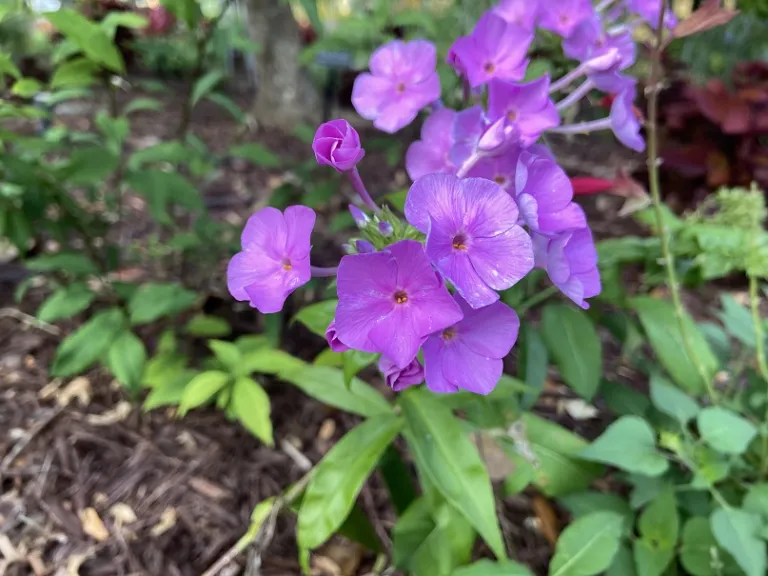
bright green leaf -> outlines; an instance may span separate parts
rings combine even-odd
[[[194,212],[202,211],[204,207],[200,193],[186,178],[175,172],[165,172],[158,170],[144,170],[129,174],[126,180],[134,191],[146,198],[151,216],[160,223],[166,225],[171,225],[172,221],[168,209],[170,205],[176,204]]]
[[[751,485],[748,490],[743,502],[743,507],[745,511],[756,514],[762,517],[763,521],[768,523],[768,484],[764,483],[760,483]]]
[[[96,265],[87,255],[73,252],[61,252],[53,254],[42,255],[27,261],[25,266],[30,270],[36,272],[63,272],[78,276],[93,275],[98,274],[99,271]]]
[[[685,570],[692,576],[717,576],[741,574],[735,564],[733,558],[718,546],[712,533],[708,519],[701,517],[693,517],[688,520],[683,529],[681,547],[679,551],[680,560]]]
[[[699,406],[689,395],[673,385],[664,378],[655,372],[651,375],[650,384],[650,393],[653,404],[660,411],[674,418],[684,426],[691,420],[696,417],[700,410]]]
[[[192,379],[198,375],[198,371],[182,369],[179,372],[155,386],[145,400],[143,406],[144,411],[148,411],[163,406],[174,406],[180,403],[187,385]]]
[[[142,341],[131,330],[125,330],[113,340],[108,352],[107,365],[119,383],[135,394],[139,390],[147,357],[146,349]]]
[[[76,58],[63,63],[56,68],[50,83],[52,89],[80,87],[85,87],[93,84],[97,81],[98,65],[84,58]]]
[[[105,32],[109,38],[114,39],[116,30],[119,27],[138,29],[144,28],[147,24],[147,18],[138,13],[129,11],[111,11],[98,23]]]
[[[621,543],[618,550],[615,555],[611,564],[605,573],[605,576],[637,576],[632,552],[628,545],[624,543]]]
[[[50,323],[59,320],[70,318],[83,311],[93,302],[95,295],[85,284],[78,283],[74,283],[67,286],[60,288],[53,294],[49,298],[45,300],[38,311],[37,316],[41,321]]]
[[[121,75],[125,70],[122,56],[114,43],[100,26],[88,20],[81,14],[73,9],[62,8],[54,12],[46,12],[45,16],[56,28],[60,33],[77,46],[82,53],[91,60]]]
[[[661,576],[673,558],[678,537],[679,527],[679,519],[674,492],[671,488],[663,491],[645,508],[638,521],[638,530],[641,537],[634,541],[634,557],[638,575],[643,576]]]
[[[366,352],[350,349],[342,353],[343,359],[342,367],[346,386],[350,384],[352,379],[363,369],[371,365],[376,361],[378,354]]]
[[[231,332],[231,328],[228,322],[224,318],[202,314],[197,314],[188,321],[184,328],[185,332],[190,335],[200,337],[227,337]]]
[[[205,371],[194,377],[187,385],[182,396],[179,406],[179,415],[182,416],[191,409],[201,406],[209,401],[226,385],[231,381],[231,375],[220,371]]]
[[[280,166],[282,162],[280,158],[259,143],[252,142],[238,145],[231,147],[228,152],[230,156],[246,160],[256,166],[268,168],[274,168]]]
[[[162,386],[178,377],[187,367],[187,359],[184,355],[173,352],[164,352],[158,351],[158,354],[149,360],[146,364],[142,379],[142,385],[150,388],[154,388]]]
[[[563,378],[579,395],[588,400],[593,397],[599,385],[602,372],[602,346],[594,326],[587,315],[582,311],[566,305],[550,305],[545,308],[542,314],[542,335],[551,355],[558,366]]]
[[[192,306],[198,297],[195,293],[175,284],[146,283],[140,286],[129,301],[128,306],[131,324],[135,325],[149,323],[162,317],[174,315]]]
[[[241,370],[243,363],[243,357],[235,343],[218,340],[211,340],[207,343],[216,357],[232,374],[244,374]]]
[[[334,318],[335,312],[339,300],[333,299],[312,304],[303,308],[293,317],[293,321],[298,321],[318,336],[325,338],[326,329]]]
[[[107,351],[114,340],[125,327],[125,319],[121,310],[117,308],[112,308],[96,314],[87,322],[63,340],[58,349],[50,371],[54,377],[65,377],[81,372],[106,355]]]
[[[323,544],[341,525],[351,510],[362,487],[384,451],[397,435],[402,426],[402,420],[394,416],[380,416],[370,418],[346,434],[326,455],[317,466],[304,495],[299,513],[297,525],[297,538],[299,546],[303,548],[314,549]]]
[[[712,406],[703,409],[698,415],[697,422],[700,435],[713,449],[726,454],[742,454],[758,432],[750,422],[733,412],[724,408]]]
[[[515,562],[510,561],[495,563],[489,560],[484,559],[476,562],[471,565],[459,568],[452,573],[452,576],[531,576],[532,572],[522,565]]]
[[[33,78],[22,78],[14,83],[11,89],[12,94],[25,98],[31,98],[41,91],[41,84]]]
[[[174,165],[182,164],[188,161],[190,156],[190,151],[186,146],[177,140],[170,140],[157,143],[157,144],[136,150],[131,156],[128,161],[128,168],[131,170],[140,170],[144,165],[159,163],[166,163]],[[165,177],[158,177],[162,180]]]
[[[88,146],[75,149],[71,154],[66,165],[61,167],[57,174],[57,178],[64,180],[73,185],[92,186],[100,185],[118,168],[119,158],[115,152],[100,144],[99,146]]]
[[[164,6],[181,21],[185,23],[190,30],[195,31],[202,16],[202,12],[198,0],[161,0],[162,5]]]
[[[628,534],[632,532],[634,525],[634,514],[626,500],[615,494],[592,491],[585,491],[583,492],[568,494],[558,499],[576,519],[580,517],[596,512],[603,511],[611,511],[620,514],[624,519],[624,525],[625,533]]]
[[[163,110],[163,104],[157,99],[145,97],[132,99],[125,107],[123,112],[126,116],[139,111],[159,111]]]
[[[589,446],[580,452],[579,456],[584,459],[612,465],[624,470],[652,476],[662,475],[668,469],[668,462],[656,448],[654,431],[643,419],[633,416],[623,416],[609,426],[602,435]]]
[[[247,377],[240,377],[235,380],[231,402],[239,420],[247,429],[268,446],[274,446],[272,425],[270,417],[271,406],[269,397],[262,387],[252,379]]]
[[[549,576],[589,576],[601,573],[609,567],[619,547],[623,517],[615,512],[602,511],[590,514],[576,520],[563,531],[556,544],[555,553],[549,568]]]
[[[518,377],[533,389],[525,392],[521,397],[520,404],[522,409],[528,409],[533,406],[543,390],[547,374],[549,359],[546,347],[540,333],[530,323],[526,323],[521,326],[521,338],[518,365]]]
[[[525,76],[523,82],[530,82],[541,77],[551,72],[552,65],[549,60],[541,58],[533,58],[527,67]]]
[[[718,312],[718,317],[723,323],[728,333],[737,339],[743,344],[751,348],[756,348],[756,340],[753,323],[750,311],[745,307],[740,304],[729,294],[721,294],[722,312]]]
[[[218,70],[212,70],[197,80],[192,90],[190,99],[191,105],[193,107],[204,97],[210,93],[213,89],[223,78],[223,73]]]
[[[716,542],[732,555],[735,560],[748,576],[764,576],[768,568],[766,564],[766,543],[758,537],[762,525],[759,516],[747,512],[743,510],[728,508],[717,508],[710,517],[710,526]]]
[[[494,500],[488,473],[477,451],[449,409],[441,404],[432,394],[424,390],[410,390],[401,396],[401,404],[408,428],[407,437],[415,458],[435,486],[451,505],[462,513],[488,544],[498,558],[505,558],[505,550],[496,516]]]

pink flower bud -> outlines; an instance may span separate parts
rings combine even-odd
[[[320,125],[315,135],[312,146],[318,164],[331,166],[341,173],[353,169],[364,156],[365,152],[361,146],[359,135],[349,123],[341,118]]]

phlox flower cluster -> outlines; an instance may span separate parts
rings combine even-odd
[[[404,204],[405,221],[374,202],[356,168],[365,155],[359,135],[344,119],[320,125],[312,145],[317,161],[347,175],[363,204],[349,206],[360,235],[350,240],[337,269],[317,268],[309,265],[310,235],[316,215],[307,207],[264,208],[249,218],[242,235],[242,249],[229,263],[228,286],[234,298],[248,302],[263,313],[280,311],[290,293],[314,276],[336,276],[338,306],[326,333],[329,346],[338,353],[351,349],[380,354],[378,366],[389,386],[396,391],[423,382],[433,392],[444,393],[461,389],[487,395],[502,376],[503,360],[518,339],[519,319],[515,311],[501,301],[499,293],[515,285],[535,268],[541,268],[565,296],[584,309],[601,290],[595,246],[583,210],[574,202],[571,182],[541,139],[547,132],[578,133],[610,129],[622,144],[640,152],[645,146],[635,105],[636,81],[624,73],[637,57],[631,29],[641,21],[656,26],[660,0],[604,0],[596,6],[589,0],[503,0],[481,17],[471,34],[455,40],[445,59],[463,81],[467,108],[453,111],[441,103],[435,46],[425,40],[393,41],[377,49],[370,58],[370,70],[356,78],[352,100],[359,114],[385,132],[394,133],[413,121],[424,108],[431,112],[422,124],[421,138],[410,145],[406,155],[406,169],[413,182]],[[575,61],[572,71],[555,80],[546,75],[525,82],[529,52],[537,27],[561,36],[564,54]],[[562,126],[561,113],[596,89],[611,94],[613,103],[607,118]]]

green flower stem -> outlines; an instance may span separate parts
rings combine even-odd
[[[764,381],[768,382],[768,363],[766,359],[764,344],[764,332],[759,310],[758,279],[754,276],[749,276],[749,290],[750,304],[756,339],[758,368],[760,374]],[[768,422],[768,409],[767,407],[766,422]]]
[[[666,271],[667,281],[686,354],[695,367],[703,382],[712,402],[717,404],[717,397],[713,384],[692,345],[685,322],[685,313],[680,294],[680,289],[676,273],[669,231],[664,221],[660,191],[657,124],[658,96],[661,86],[663,72],[661,59],[664,45],[664,28],[663,24],[667,2],[661,2],[655,45],[652,51],[650,83],[648,90],[648,106],[647,133],[649,184],[656,221],[657,233],[661,242],[662,253]]]
[[[542,303],[558,292],[557,286],[552,285],[540,291],[524,301],[519,305],[514,309],[521,318],[524,315],[526,311]]]

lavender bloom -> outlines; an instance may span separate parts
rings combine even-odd
[[[406,156],[406,169],[410,178],[414,181],[426,174],[444,172],[455,172],[456,168],[450,158],[450,152],[453,141],[451,136],[453,123],[457,113],[453,110],[446,108],[442,108],[432,113],[425,121],[421,130],[421,140],[415,141],[409,146]]]
[[[359,135],[347,121],[342,119],[337,119],[320,125],[315,135],[312,146],[318,164],[332,166],[339,172],[344,172],[350,170],[364,157],[365,153],[361,146]]]
[[[481,178],[493,181],[508,192],[512,192],[514,187],[516,169],[520,155],[523,150],[521,147],[513,146],[500,154],[483,158],[476,163],[468,173],[468,177]]]
[[[552,238],[539,234],[534,234],[534,249],[537,267],[545,269],[552,282],[571,300],[584,309],[588,309],[589,305],[584,299],[596,296],[601,293],[601,283],[597,263],[597,253],[592,238],[591,231],[587,227],[576,230],[564,232]]]
[[[424,370],[418,359],[414,359],[409,365],[404,368],[399,367],[383,356],[379,360],[378,367],[384,376],[387,384],[393,391],[399,392],[410,386],[418,384],[424,381]]]
[[[348,208],[354,220],[356,225],[361,229],[366,227],[369,221],[369,216],[358,207],[352,204],[348,204]]]
[[[405,213],[407,220],[416,228],[427,235],[426,254],[441,274],[451,282],[462,297],[474,308],[486,306],[498,300],[499,296],[495,290],[503,290],[515,284],[531,270],[533,263],[531,239],[517,223],[518,209],[513,199],[496,183],[478,178],[459,179],[450,174],[431,174],[423,177],[413,184],[406,198]]]
[[[389,133],[394,133],[414,120],[420,110],[440,98],[440,82],[436,70],[436,51],[434,45],[424,40],[415,40],[408,42],[396,40],[379,47],[372,55],[369,63],[371,73],[363,73],[356,78],[353,89],[352,100],[354,107],[361,116],[373,121],[376,128]]]
[[[557,34],[567,39],[573,32],[578,24],[594,15],[594,10],[590,0],[559,0],[548,2],[541,6],[540,11],[540,26]]]
[[[364,254],[365,253],[372,253],[376,251],[372,243],[366,240],[359,239],[355,241],[355,247],[358,253]]]
[[[554,104],[549,97],[550,80],[548,74],[534,81],[520,84],[499,79],[492,79],[489,85],[488,114],[489,119],[494,121],[500,118],[505,118],[508,124],[514,127],[522,146],[526,147],[536,142],[543,132],[560,124],[560,118]]]
[[[486,84],[491,78],[503,78],[511,80],[519,80],[524,77],[527,64],[525,56],[533,39],[532,32],[508,22],[490,10],[481,17],[471,35],[457,39],[449,51],[448,63],[454,66],[459,74],[466,77],[473,88]]]
[[[530,31],[534,30],[539,11],[539,0],[501,0],[501,2],[493,8],[493,12],[508,22]]]
[[[637,14],[653,28],[655,29],[658,24],[662,2],[666,2],[666,0],[625,0],[625,5],[629,11]],[[665,10],[664,27],[669,28],[673,28],[677,25],[677,20],[674,14],[670,9]]]
[[[570,180],[563,170],[551,158],[536,155],[523,151],[517,163],[512,191],[524,220],[531,230],[549,235],[566,230],[587,227],[585,214],[579,205],[572,202],[573,192]]]
[[[392,236],[393,232],[393,228],[391,224],[387,222],[381,221],[378,224],[378,229],[382,236],[386,238]]]
[[[639,152],[645,151],[645,142],[640,133],[641,126],[634,110],[633,103],[635,95],[635,84],[625,90],[615,97],[611,106],[610,115],[611,128],[620,142],[629,148]]]
[[[335,318],[338,338],[351,348],[368,352],[380,352],[398,367],[405,369],[415,358],[422,344],[431,333],[441,330],[459,321],[462,317],[461,311],[431,267],[421,244],[411,239],[395,243],[382,252],[344,256],[338,268],[337,289],[339,300]]]
[[[232,296],[238,301],[250,301],[251,306],[263,313],[273,313],[281,310],[288,295],[311,279],[309,256],[310,250],[310,235],[315,222],[315,212],[306,206],[290,206],[282,213],[274,207],[266,207],[253,214],[248,220],[241,236],[242,251],[235,254],[229,263],[227,271],[228,288]]]
[[[336,327],[334,319],[329,325],[325,332],[326,340],[331,350],[338,353],[351,349],[338,339]]]
[[[487,126],[484,111],[479,105],[457,112],[452,123],[451,138],[452,145],[449,154],[449,159],[455,166],[459,166],[476,151],[478,142]]]
[[[433,334],[425,343],[423,347],[427,387],[433,392],[442,393],[456,392],[460,388],[475,393],[486,395],[494,389],[502,374],[503,358],[509,353],[517,338],[520,324],[517,314],[505,304],[498,302],[475,311],[457,295],[456,299],[464,314],[462,321],[440,332]]]

